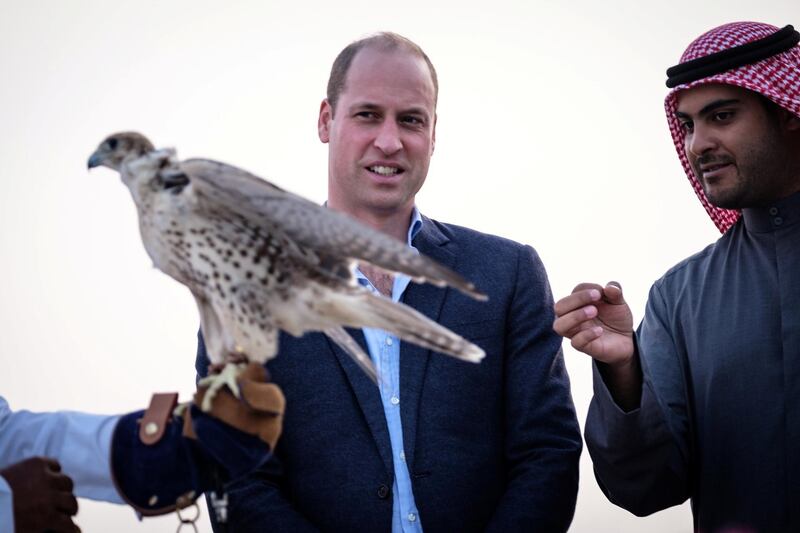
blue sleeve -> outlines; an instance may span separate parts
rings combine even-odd
[[[505,353],[506,455],[509,466],[509,477],[506,490],[486,531],[497,532],[523,530],[550,531],[566,531],[572,521],[577,496],[579,460],[582,444],[561,348],[562,338],[553,331],[554,312],[552,295],[544,267],[535,251],[528,246],[519,248],[514,296],[510,304]]]
[[[0,475],[0,533],[14,533],[13,504],[11,490],[4,478]]]
[[[122,499],[115,489],[111,478],[109,464],[111,437],[119,417],[88,414],[68,411],[37,413],[26,411],[12,412],[5,399],[0,396],[0,469],[33,456],[44,456],[56,459],[61,465],[62,471],[74,480],[76,496],[122,504]]]

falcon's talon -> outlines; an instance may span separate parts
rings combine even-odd
[[[203,386],[208,386],[201,404],[201,409],[205,412],[210,412],[213,399],[222,387],[226,386],[237,399],[241,397],[240,389],[238,383],[238,377],[245,366],[243,363],[226,363],[226,365],[219,374],[210,375],[202,379],[198,383],[198,387]]]
[[[175,417],[183,418],[186,412],[189,408],[190,404],[188,401],[183,403],[179,403],[174,409],[172,414]]]

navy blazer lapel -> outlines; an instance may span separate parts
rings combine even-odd
[[[401,342],[400,355],[401,421],[402,421],[404,448],[407,464],[413,465],[420,399],[429,358],[431,353],[429,349],[423,348],[409,342]],[[423,225],[413,243],[419,252],[450,268],[455,264],[456,256],[452,246],[444,247],[450,240],[431,219],[425,218]],[[410,283],[404,294],[402,301],[432,320],[438,321],[447,290],[427,283],[423,284]]]
[[[325,337],[331,349],[337,357],[349,381],[354,394],[357,399],[384,463],[389,474],[393,475],[393,466],[391,444],[383,406],[377,385],[365,374],[349,356],[330,339],[326,335]],[[369,353],[362,329],[347,328],[347,332],[354,338],[365,352]]]

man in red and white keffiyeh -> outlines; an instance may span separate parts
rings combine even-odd
[[[800,315],[800,35],[791,25],[781,29],[767,24],[742,22],[718,26],[692,42],[677,65],[667,70],[666,114],[676,150],[697,196],[722,234],[718,241],[672,268],[652,286],[643,322],[634,334],[631,314],[617,282],[602,286],[585,282],[556,304],[555,331],[572,339],[572,346],[594,357],[594,395],[586,423],[586,439],[599,484],[610,500],[638,515],[646,515],[691,499],[696,531],[800,531]]]
[[[772,55],[754,63],[746,63],[735,68],[718,72],[690,81],[688,77],[670,77],[680,84],[669,83],[671,90],[665,99],[665,107],[670,130],[679,157],[695,192],[714,223],[723,234],[740,217],[740,211],[718,207],[710,203],[685,153],[684,146],[686,131],[676,114],[679,96],[682,91],[710,84],[722,84],[742,88],[759,94],[795,115],[800,117],[800,48],[796,45],[780,53]],[[691,43],[682,56],[679,65],[673,68],[679,71],[692,61],[701,61],[714,54],[723,53],[737,46],[742,46],[775,36],[779,29],[767,24],[747,22],[722,25],[706,33]],[[784,31],[791,40],[792,30]]]

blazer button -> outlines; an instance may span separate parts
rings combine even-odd
[[[380,485],[377,491],[377,494],[380,499],[385,499],[389,496],[390,492],[390,490],[388,486],[384,485]]]

